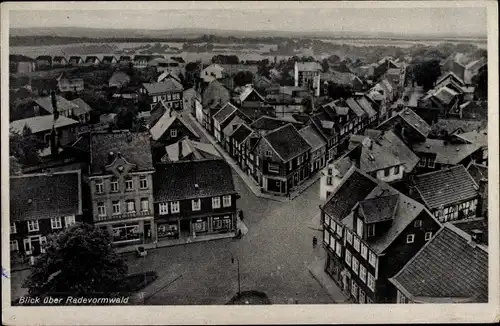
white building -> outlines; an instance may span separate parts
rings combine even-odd
[[[321,80],[320,76],[322,69],[321,65],[317,62],[295,62],[294,73],[295,87],[303,87],[307,89],[312,89],[315,96],[320,96],[321,84]]]

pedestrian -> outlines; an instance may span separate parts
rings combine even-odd
[[[316,236],[313,236],[313,248],[316,248],[317,244],[317,240]]]

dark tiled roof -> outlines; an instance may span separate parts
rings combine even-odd
[[[313,152],[318,150],[323,147],[326,146],[326,143],[322,136],[317,132],[313,126],[309,125],[299,130],[300,135],[301,135],[311,147]]]
[[[243,123],[241,124],[240,124],[238,128],[234,131],[232,135],[231,134],[232,139],[236,140],[240,144],[253,133],[253,130],[245,124]]]
[[[477,185],[482,179],[487,180],[488,178],[488,168],[487,166],[475,163],[473,163],[468,166],[467,170],[476,183]]]
[[[413,145],[413,149],[415,153],[423,153],[434,154],[436,155],[435,162],[441,164],[454,165],[458,164],[481,148],[481,144],[455,144],[447,142],[443,140],[437,139],[426,139],[426,141],[421,143],[415,144]]]
[[[205,160],[201,161],[189,161],[157,166],[154,176],[154,194],[156,202],[171,201],[194,198],[200,198],[224,195],[236,193],[232,175],[231,167],[223,160]]]
[[[356,115],[357,117],[361,117],[367,115],[367,114],[360,106],[356,101],[354,98],[348,98],[346,101],[347,104]]]
[[[364,217],[365,223],[374,223],[383,221],[392,220],[394,217],[399,200],[399,195],[390,195],[388,196],[383,196],[361,201],[359,203],[362,213]]]
[[[29,174],[10,178],[10,216],[13,221],[19,221],[40,219],[56,217],[61,217],[67,215],[78,215],[82,214],[81,199],[81,180],[79,171],[67,171],[63,172],[56,172],[51,175],[45,174]]]
[[[431,131],[436,134],[438,134],[442,131],[446,131],[448,134],[452,134],[454,132],[458,130],[465,133],[474,131],[475,130],[485,128],[487,127],[487,120],[470,120],[454,118],[440,118],[437,122],[432,125]]]
[[[445,299],[449,302],[459,302],[463,301],[476,302],[488,302],[488,254],[487,249],[479,245],[471,245],[470,236],[451,224],[446,224],[390,281],[411,300],[417,302],[433,302],[433,300]]]
[[[353,207],[360,201],[365,199],[378,184],[363,174],[356,170],[351,175],[345,176],[346,180],[335,192],[325,205],[323,210],[334,219],[341,220],[345,218],[350,212]]]
[[[110,63],[114,60],[112,59],[117,59],[113,56],[103,56],[102,62],[105,63]]]
[[[267,116],[263,116],[251,123],[250,127],[256,130],[262,130],[269,131],[274,130],[283,126],[289,123],[290,122],[285,121],[275,118]]]
[[[31,58],[23,55],[17,54],[12,54],[10,55],[9,56],[9,61],[14,62],[32,62],[35,61]]]
[[[412,110],[408,108],[402,110],[398,115],[405,121],[421,134],[425,137],[430,133],[431,129],[431,127],[417,114]]]
[[[170,78],[167,79],[161,82],[153,83],[143,83],[144,88],[148,91],[148,93],[152,95],[173,92],[178,92],[183,91],[183,87],[179,82],[174,79]]]
[[[419,175],[414,177],[415,186],[426,205],[431,209],[435,209],[441,206],[445,207],[451,204],[460,202],[471,199],[478,195],[477,186],[472,178],[463,165],[459,165],[454,167],[447,169]]]
[[[230,103],[228,103],[221,108],[212,118],[220,123],[224,122],[227,118],[231,116],[237,109],[235,106]]]
[[[356,100],[363,110],[367,113],[369,117],[372,117],[376,115],[377,113],[373,106],[373,105],[367,98],[363,96],[363,97],[356,98]]]
[[[78,106],[77,104],[73,103],[58,95],[56,95],[56,100],[57,108],[59,112],[67,111],[71,109],[75,110]],[[36,103],[50,113],[54,112],[53,111],[51,96],[43,96],[45,97],[40,97],[36,99],[35,100]]]
[[[58,63],[66,61],[65,57],[61,56],[56,56],[53,58],[53,62],[56,63],[56,62]]]
[[[35,60],[35,61],[39,61],[40,60],[52,62],[52,57],[48,55],[40,55],[42,56],[38,56]]]
[[[117,131],[113,132],[92,133],[90,137],[90,144],[91,160],[90,164],[91,174],[99,174],[103,172],[104,167],[110,163],[108,157],[110,152],[121,153],[122,157],[130,163],[136,164],[136,170],[140,171],[153,169],[150,141],[148,133],[133,133],[126,131]]]
[[[297,130],[292,124],[288,124],[271,132],[264,136],[264,137],[274,150],[281,158],[284,163],[312,148],[302,137]]]
[[[480,217],[482,218],[467,219],[463,220],[458,220],[450,222],[455,226],[465,232],[471,236],[475,233],[473,231],[481,231],[481,238],[476,240],[477,242],[484,245],[488,246],[488,227],[487,218]]]
[[[88,63],[95,61],[99,61],[98,62],[100,61],[97,56],[87,56],[85,62]]]

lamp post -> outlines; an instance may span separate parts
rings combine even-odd
[[[240,263],[238,258],[236,258],[237,264],[238,281],[238,296],[242,295],[241,294],[241,290],[240,273]],[[234,264],[234,261],[235,259],[232,255],[231,259],[231,263]]]

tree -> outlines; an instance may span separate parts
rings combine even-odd
[[[240,71],[234,75],[233,79],[235,86],[243,86],[249,84],[251,84],[253,81],[254,76],[253,75],[250,71]]]
[[[110,236],[106,231],[88,224],[79,223],[71,227],[48,237],[45,251],[36,261],[29,276],[23,285],[28,288],[30,295],[41,295],[49,293],[70,293],[74,296],[105,296],[115,292],[120,288],[120,280],[127,274],[127,267],[123,261],[113,249]]]
[[[488,95],[488,69],[486,64],[484,67],[480,68],[480,69],[477,75],[472,78],[472,82],[475,87],[474,94],[475,92],[475,97],[478,99],[483,99],[487,100]]]
[[[212,63],[225,64],[239,64],[240,62],[239,58],[235,55],[216,55],[212,57]]]
[[[133,129],[136,124],[138,124],[137,115],[137,109],[133,107],[127,106],[125,107],[121,107],[117,114],[116,119],[116,128],[119,129],[125,130],[125,129],[129,130]]]
[[[19,164],[24,165],[35,165],[41,162],[39,151],[44,148],[45,148],[45,144],[41,141],[34,135],[32,133],[29,127],[25,126],[21,133],[11,130],[9,140],[10,150],[10,154],[16,159]]]
[[[329,83],[327,87],[327,92],[328,96],[334,100],[342,98],[348,98],[352,96],[353,96],[354,92],[352,88],[352,87],[345,85],[340,85],[332,83]]]
[[[432,88],[434,84],[441,74],[440,64],[439,60],[426,60],[428,61],[423,61],[417,64],[413,67],[412,72],[414,77],[414,81],[419,85],[421,85],[424,89],[426,91]]]
[[[323,59],[321,63],[322,69],[322,71],[326,73],[327,72],[329,71],[330,67],[329,62],[327,58],[326,58],[324,59]]]

